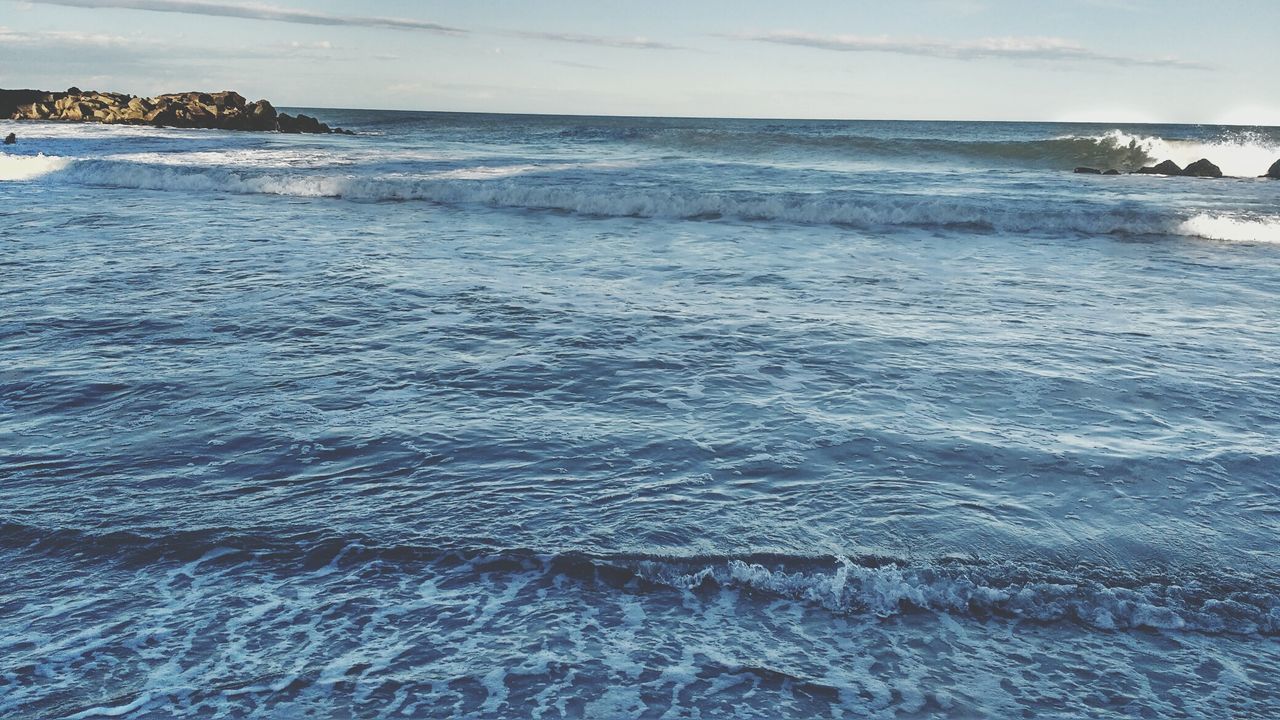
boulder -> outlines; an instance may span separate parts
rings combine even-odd
[[[277,119],[279,131],[283,133],[330,133],[331,129],[326,124],[319,122],[316,118],[302,114],[291,116],[286,113],[280,113]]]
[[[237,93],[233,91],[223,91],[218,93],[213,94],[214,105],[223,110],[231,109],[240,110],[244,109],[246,105],[245,99]]]
[[[1077,167],[1074,169],[1074,173],[1079,174],[1089,174],[1098,175],[1103,174],[1101,170],[1095,168],[1085,167]]]
[[[16,135],[11,132],[4,138],[3,143],[5,145],[12,145],[16,143]]]
[[[1122,174],[1118,170],[1114,169],[1108,169],[1102,174],[1105,175],[1112,176]]]
[[[1194,177],[1219,178],[1224,177],[1221,169],[1207,159],[1201,159],[1188,165],[1182,172],[1183,175]]]
[[[1277,160],[1269,169],[1266,175],[1266,177],[1273,179],[1280,179],[1280,160]]]
[[[22,108],[41,102],[59,99],[64,94],[45,91],[29,90],[0,90],[0,119],[22,119],[16,116]]]
[[[98,122],[113,124],[143,124],[189,128],[272,131],[295,133],[326,133],[345,132],[338,128],[333,128],[313,117],[301,114],[294,116],[279,113],[266,99],[249,104],[239,93],[228,90],[212,93],[198,91],[166,94],[148,98],[119,93],[84,91],[72,86],[65,94],[31,90],[0,91],[0,118]]]
[[[1156,165],[1148,167],[1144,167],[1135,172],[1140,174],[1177,175],[1181,175],[1183,171],[1178,165],[1171,160],[1166,160]]]
[[[254,130],[277,130],[278,113],[271,104],[265,98],[245,107],[245,111],[248,115],[250,128]]]

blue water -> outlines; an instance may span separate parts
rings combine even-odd
[[[424,114],[314,111],[359,135],[329,137],[0,122],[20,140],[0,157],[0,718],[342,718],[1031,717],[1276,718],[1280,701],[1280,183],[1256,179],[1280,154],[1280,130],[1176,126],[737,121]],[[1170,157],[1182,165],[1203,155],[1234,177],[1219,180],[1071,174],[1077,164],[1129,170]]]

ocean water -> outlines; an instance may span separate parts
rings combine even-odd
[[[1280,183],[1257,179],[1280,155],[1280,129],[1180,126],[755,121],[502,116],[319,110],[312,113],[360,134],[330,137],[1,122],[20,139],[0,159],[0,718],[1276,718],[1280,700]],[[1128,170],[1170,157],[1182,165],[1204,156],[1235,177],[1220,180],[1071,174],[1077,164]]]

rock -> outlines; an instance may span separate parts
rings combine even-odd
[[[1118,170],[1114,169],[1107,169],[1102,175],[1113,176],[1122,174]]]
[[[278,113],[267,100],[260,100],[245,107],[250,130],[277,130]]]
[[[0,90],[0,119],[18,119],[19,111],[24,108],[40,102],[55,101],[64,95],[60,93],[51,93],[46,91],[26,89],[28,90]]]
[[[1207,159],[1201,159],[1190,164],[1181,173],[1186,176],[1196,177],[1217,178],[1224,177],[1221,169]]]
[[[1079,174],[1089,174],[1098,175],[1102,174],[1102,171],[1098,169],[1087,167],[1077,167],[1074,169],[1074,173]]]
[[[188,128],[272,131],[292,133],[344,133],[340,128],[332,128],[315,118],[301,114],[294,116],[279,113],[266,99],[249,104],[239,93],[228,90],[212,93],[198,91],[166,94],[148,98],[118,93],[86,91],[73,87],[62,93],[28,90],[0,91],[0,118],[95,122],[111,124],[142,124]]]
[[[1156,165],[1149,167],[1144,167],[1135,172],[1140,174],[1177,175],[1181,175],[1183,171],[1177,164],[1170,160],[1166,160]]]
[[[331,133],[331,129],[326,124],[319,122],[316,118],[302,114],[291,116],[286,113],[280,113],[277,119],[279,131],[283,133]]]
[[[1280,179],[1280,160],[1277,160],[1269,169],[1266,175],[1266,177],[1273,179]]]
[[[11,132],[4,138],[3,143],[5,145],[12,145],[16,143],[16,135]]]

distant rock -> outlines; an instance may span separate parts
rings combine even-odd
[[[1207,159],[1201,159],[1188,165],[1182,172],[1183,175],[1194,177],[1219,178],[1224,177],[1221,169]]]
[[[1122,174],[1118,170],[1114,169],[1109,169],[1101,174],[1111,176]]]
[[[121,124],[256,131],[277,131],[289,133],[352,133],[331,127],[315,118],[301,114],[296,117],[278,113],[269,101],[261,100],[251,103],[235,91],[174,93],[147,98],[119,93],[84,91],[72,86],[64,93],[29,90],[0,91],[0,116],[20,120],[40,120]]]
[[[1172,176],[1181,175],[1183,172],[1182,168],[1171,160],[1166,160],[1156,165],[1149,167],[1143,167],[1135,172],[1139,174],[1149,174],[1168,175]]]
[[[331,133],[329,126],[310,116],[300,114],[295,117],[283,113],[278,116],[279,131],[283,133]]]
[[[25,89],[23,90],[0,90],[0,118],[7,119],[12,117],[21,106],[53,101],[63,96],[63,93],[53,93],[46,91]]]
[[[4,138],[3,143],[5,145],[12,145],[16,143],[16,134],[11,132]]]
[[[1077,167],[1074,169],[1074,173],[1079,174],[1084,174],[1101,175],[1102,171],[1098,169],[1094,168],[1086,167]]]
[[[1270,168],[1267,173],[1266,177],[1274,179],[1280,179],[1280,160],[1277,160]]]

